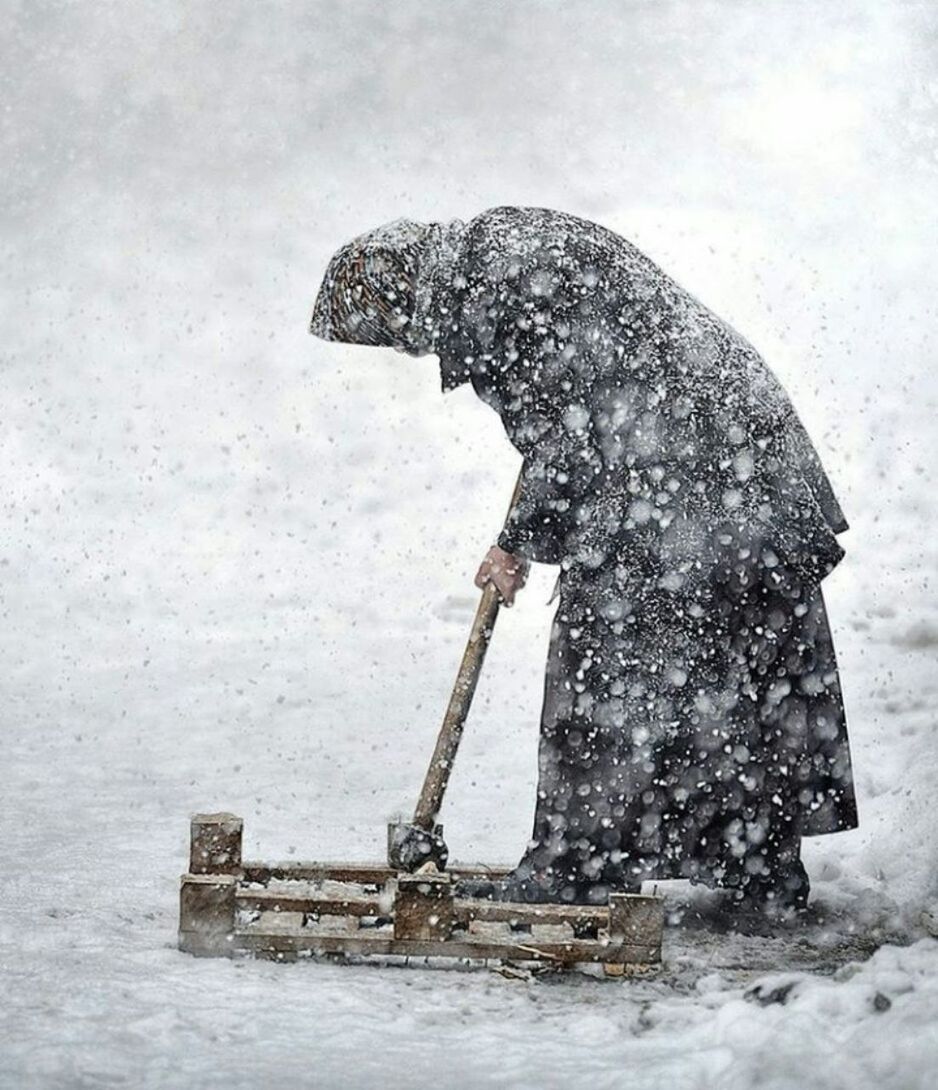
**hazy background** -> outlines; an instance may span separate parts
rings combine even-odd
[[[434,360],[315,342],[305,331],[315,291],[333,249],[388,218],[465,219],[499,203],[550,205],[599,221],[633,240],[759,347],[788,388],[817,444],[851,522],[846,559],[825,585],[845,686],[862,827],[809,842],[806,855],[816,894],[864,944],[938,933],[938,857],[934,797],[938,773],[938,504],[935,499],[938,6],[930,2],[412,2],[4,2],[0,11],[0,755],[0,968],[0,1086],[241,1088],[284,1078],[295,1084],[404,1086],[439,1077],[440,1055],[463,1084],[620,1087],[623,1069],[643,1087],[929,1087],[935,1075],[934,943],[884,950],[857,975],[800,983],[789,1008],[744,1002],[747,954],[717,934],[703,959],[673,954],[662,980],[591,992],[582,982],[527,987],[492,977],[195,961],[175,950],[177,891],[191,812],[225,807],[244,815],[251,856],[380,858],[386,817],[413,805],[475,604],[471,578],[502,517],[518,463],[495,417],[464,388],[443,399]],[[501,618],[443,815],[456,857],[514,862],[529,835],[552,569],[539,567],[518,607]]]
[[[864,885],[917,905],[935,893],[935,826],[930,793],[914,787],[935,769],[936,602],[934,301],[938,10],[932,3],[372,2],[329,3],[8,3],[2,13],[2,537],[2,687],[8,847],[80,883],[79,861],[148,848],[135,868],[158,888],[168,927],[189,812],[227,806],[245,814],[252,852],[378,856],[387,814],[412,805],[472,613],[474,568],[498,527],[518,462],[495,418],[466,388],[442,399],[434,360],[319,343],[305,333],[313,296],[330,253],[350,236],[399,215],[428,221],[471,216],[501,202],[550,206],[595,219],[631,238],[758,345],[787,386],[818,444],[852,525],[846,560],[826,586],[842,661],[864,825],[858,833],[813,843],[810,864],[843,894]],[[552,571],[540,568],[521,605],[501,623],[445,815],[456,854],[513,859],[522,850],[532,809],[535,743]]]

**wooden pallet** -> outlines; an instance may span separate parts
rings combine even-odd
[[[399,873],[379,864],[293,862],[273,865],[241,861],[242,819],[228,813],[198,814],[191,821],[189,872],[181,878],[179,949],[200,956],[255,956],[284,960],[335,954],[392,957],[494,959],[568,966],[580,963],[601,963],[608,975],[624,975],[627,966],[651,966],[660,962],[663,919],[662,897],[613,893],[607,906],[535,905],[455,897],[454,881],[461,878],[498,878],[508,872],[506,868],[452,865],[445,873],[415,874]]]

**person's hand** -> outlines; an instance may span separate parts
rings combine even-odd
[[[489,583],[493,583],[506,606],[512,606],[516,594],[525,584],[529,568],[528,562],[522,558],[501,549],[494,544],[488,551],[479,568],[474,581],[476,586],[482,589]]]

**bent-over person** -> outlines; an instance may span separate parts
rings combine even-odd
[[[820,583],[844,555],[836,536],[848,526],[813,446],[781,386],[753,347],[623,238],[593,223],[544,208],[499,207],[464,222],[425,225],[401,219],[357,238],[334,254],[318,296],[310,329],[321,338],[438,356],[445,391],[467,382],[499,415],[511,442],[523,456],[522,487],[503,531],[478,570],[477,585],[492,581],[509,604],[524,581],[529,561],[560,566],[559,601],[550,644],[539,748],[539,776],[532,838],[517,867],[492,893],[507,900],[604,903],[610,891],[634,891],[647,879],[685,878],[729,889],[740,904],[782,912],[805,906],[810,886],[800,855],[801,838],[853,828],[857,820],[844,708]]]

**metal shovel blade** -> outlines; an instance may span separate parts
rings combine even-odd
[[[443,827],[439,824],[434,825],[432,830],[413,823],[400,820],[388,824],[388,862],[391,867],[399,871],[414,872],[427,863],[433,862],[440,871],[444,870],[448,855],[448,849],[443,838]]]

